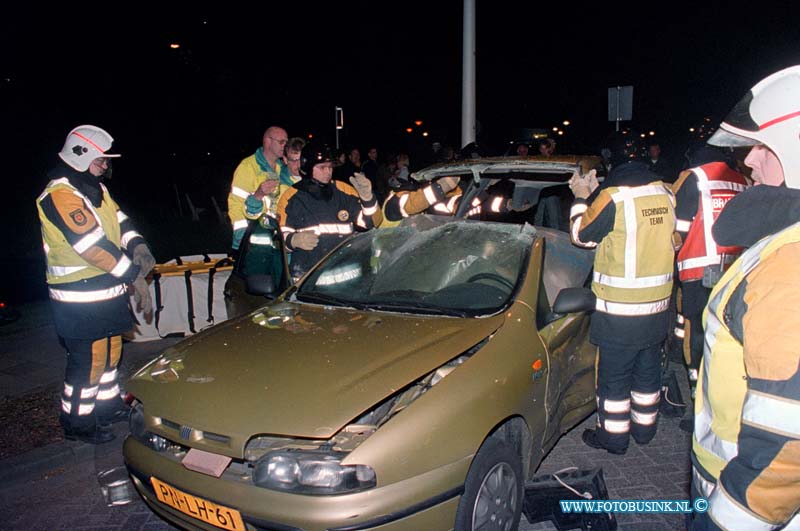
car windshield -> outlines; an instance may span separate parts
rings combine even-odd
[[[400,226],[371,231],[356,236],[338,248],[309,275],[293,296],[300,301],[378,310],[414,313],[471,316],[492,314],[506,307],[525,272],[535,232],[531,226],[476,222],[421,215],[406,220]]]

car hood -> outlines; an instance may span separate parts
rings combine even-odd
[[[177,345],[137,373],[128,384],[128,390],[144,403],[147,415],[240,440],[263,433],[296,437],[328,438],[382,400],[463,352],[497,330],[503,322],[503,314],[481,318],[461,318],[361,311],[304,304],[280,303],[262,311],[223,324]]]

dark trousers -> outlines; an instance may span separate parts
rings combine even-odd
[[[61,406],[60,421],[65,430],[89,431],[95,428],[98,423],[102,423],[124,404],[120,396],[120,389],[118,384],[117,367],[120,361],[122,342],[120,335],[93,340],[73,339],[61,338],[61,342],[67,351],[67,363],[61,398]]]
[[[684,358],[688,368],[698,370],[702,359],[704,344],[704,333],[702,325],[702,314],[708,302],[711,290],[703,286],[700,280],[684,282],[681,285],[682,296],[681,305],[681,312],[685,320],[684,353]]]
[[[656,435],[661,382],[661,343],[643,349],[617,346],[599,345],[596,388],[598,404],[598,440],[607,448],[617,450],[627,449],[631,434],[639,444],[647,444]]]

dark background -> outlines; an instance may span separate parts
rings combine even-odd
[[[290,134],[333,143],[334,105],[344,107],[345,128],[341,133],[341,146],[377,146],[383,151],[418,151],[436,140],[460,148],[462,2],[390,2],[262,3],[255,7],[226,2],[207,9],[194,4],[62,4],[54,8],[20,5],[20,15],[4,14],[0,23],[0,107],[5,201],[0,226],[7,257],[0,266],[0,299],[25,300],[43,294],[42,259],[34,201],[69,129],[86,122],[100,126],[115,136],[114,151],[122,153],[109,184],[113,195],[154,243],[159,261],[201,247],[224,252],[226,234],[206,228],[188,237],[180,232],[176,191],[211,209],[207,198],[213,194],[223,207],[235,164],[258,148],[262,132],[271,124],[283,125]],[[614,126],[607,121],[607,89],[617,85],[634,85],[633,121],[624,125],[656,133],[666,155],[680,161],[691,127],[718,122],[753,83],[778,69],[800,63],[799,8],[792,2],[750,4],[746,9],[733,9],[731,3],[715,2],[700,6],[671,2],[619,3],[582,7],[572,3],[477,1],[477,113],[480,143],[495,154],[503,152],[519,127],[550,129],[569,119],[557,151],[596,153]]]

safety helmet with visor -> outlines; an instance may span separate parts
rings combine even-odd
[[[107,153],[113,142],[113,137],[103,129],[92,125],[82,125],[73,129],[68,135],[64,145],[58,156],[67,164],[76,170],[81,172],[86,171],[94,160],[98,158],[109,158],[120,157],[121,155]]]
[[[800,189],[800,65],[796,65],[770,75],[755,85],[731,111],[708,141],[709,145],[739,147],[762,144],[770,149],[778,159],[782,167],[787,187]]]
[[[309,144],[303,148],[301,159],[301,166],[300,170],[302,177],[311,178],[313,167],[318,164],[329,162],[333,163],[336,159],[336,158],[333,152],[329,147]]]

